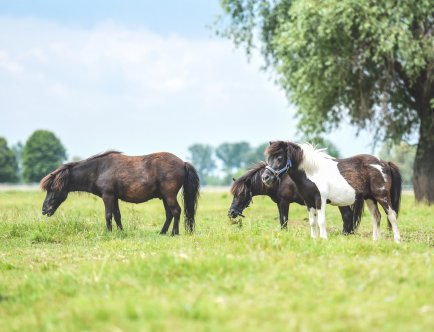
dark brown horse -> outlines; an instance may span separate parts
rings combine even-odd
[[[319,224],[321,238],[327,238],[325,223],[325,214],[326,202],[338,206],[355,205],[354,219],[360,219],[363,208],[363,202],[366,200],[373,222],[373,239],[377,240],[380,236],[380,220],[381,216],[377,206],[377,202],[382,206],[386,213],[394,234],[394,240],[400,243],[400,235],[397,224],[397,217],[400,205],[402,179],[398,168],[394,163],[381,160],[371,155],[359,155],[344,159],[337,159],[328,155],[322,150],[315,149],[311,144],[296,144],[291,142],[278,141],[270,143],[265,152],[268,156],[268,166],[261,178],[266,185],[271,185],[283,174],[289,172],[291,177],[297,184],[297,188],[301,194],[311,195],[313,199],[309,207],[309,216],[311,227],[311,237],[317,237],[316,222]]]
[[[309,197],[302,197],[299,193],[296,185],[288,174],[283,174],[280,179],[269,186],[264,185],[261,178],[268,164],[264,162],[258,162],[242,176],[233,182],[231,192],[234,197],[228,213],[229,218],[235,218],[242,216],[243,210],[249,206],[254,196],[261,195],[269,196],[278,207],[280,224],[282,229],[287,229],[288,214],[290,203],[296,203],[302,205],[309,205]],[[353,212],[352,207],[343,206],[339,208],[343,221],[343,234],[352,234],[359,224],[353,222]]]
[[[114,217],[118,229],[122,230],[121,215],[119,208],[118,200],[134,203],[142,203],[154,198],[162,199],[166,214],[166,220],[160,234],[166,234],[173,218],[174,220],[172,235],[178,235],[181,210],[176,197],[179,191],[183,186],[185,226],[186,231],[190,233],[194,230],[195,219],[194,219],[199,193],[199,177],[193,166],[170,153],[164,152],[151,154],[143,156],[127,156],[115,151],[109,151],[78,162],[73,162],[62,165],[41,180],[41,189],[48,191],[42,209],[42,214],[49,216],[53,215],[62,202],[66,199],[69,192],[80,191],[94,194],[102,198],[105,206],[105,214],[107,230],[112,231],[112,217]]]

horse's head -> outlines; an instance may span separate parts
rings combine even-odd
[[[234,195],[233,200],[228,212],[228,216],[233,219],[239,216],[244,217],[242,213],[245,208],[247,208],[252,201],[251,180],[249,179],[242,179],[234,180],[233,178],[234,182],[231,188],[231,193]]]
[[[66,199],[68,195],[68,191],[67,186],[69,179],[69,169],[67,165],[63,165],[57,169],[53,172],[49,174],[42,179],[40,184],[42,189],[47,192],[42,208],[42,214],[49,217],[53,215],[57,209]]]
[[[266,148],[265,153],[268,157],[266,169],[262,175],[262,180],[265,185],[270,187],[279,179],[280,179],[283,174],[287,173],[289,169],[298,166],[301,159],[302,153],[301,148],[296,144],[290,142],[278,141],[270,142],[269,146]]]

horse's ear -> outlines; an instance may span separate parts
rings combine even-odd
[[[269,141],[269,145],[272,145],[272,141]]]
[[[232,178],[233,182],[235,182],[237,180],[234,178]]]

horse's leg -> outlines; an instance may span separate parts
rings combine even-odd
[[[281,208],[280,203],[281,202],[277,203],[276,204],[278,208],[279,216],[279,220],[281,227],[282,230],[283,226],[283,218]]]
[[[281,203],[280,201],[281,220],[281,228],[283,229],[287,229],[288,216],[289,206],[290,203],[286,201],[282,201]]]
[[[105,210],[106,226],[108,231],[111,232],[112,230],[112,218],[113,214],[115,197],[112,195],[103,195],[102,198],[105,206]]]
[[[344,235],[348,235],[354,233],[353,218],[353,212],[350,207],[346,206],[339,206],[339,211],[340,211],[343,222],[343,227],[342,234]]]
[[[286,229],[286,222],[284,212],[283,205],[281,201],[276,204],[278,208],[279,214],[279,218],[281,229]]]
[[[371,199],[367,199],[366,202],[372,219],[373,225],[373,240],[377,240],[380,238],[381,234],[380,227],[381,215],[378,209],[377,203]]]
[[[114,208],[113,213],[114,217],[117,227],[119,230],[123,230],[123,227],[121,221],[121,214],[120,212],[118,199],[115,199],[114,204]]]
[[[318,216],[317,215],[318,220],[318,224],[320,231],[320,237],[324,239],[327,239],[326,222],[325,216],[326,200],[323,198],[321,198],[321,208],[317,210]]]
[[[316,238],[317,238],[316,220],[317,213],[315,208],[311,207],[312,208],[308,208],[309,217],[309,221],[311,229],[311,237],[315,239]]]
[[[171,222],[173,218],[173,215],[166,201],[167,200],[163,198],[163,202],[165,210],[166,215],[166,219],[162,229],[161,230],[160,234],[164,235],[165,234],[166,234],[170,226]]]
[[[383,208],[387,215],[387,217],[391,224],[394,235],[394,239],[396,243],[400,243],[400,233],[397,224],[397,218],[396,211],[394,211],[389,203],[390,199],[385,198],[383,199],[379,199],[378,201]]]
[[[172,231],[172,235],[179,235],[179,223],[181,211],[181,208],[176,198],[176,194],[172,197],[168,197],[167,199],[167,203],[170,210],[174,218],[174,222]]]

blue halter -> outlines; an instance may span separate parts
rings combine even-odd
[[[272,172],[274,176],[276,176],[278,178],[284,173],[288,171],[291,167],[292,169],[292,163],[289,157],[288,160],[286,164],[282,169],[278,170],[274,170],[271,166],[267,165],[266,168],[266,169]]]

